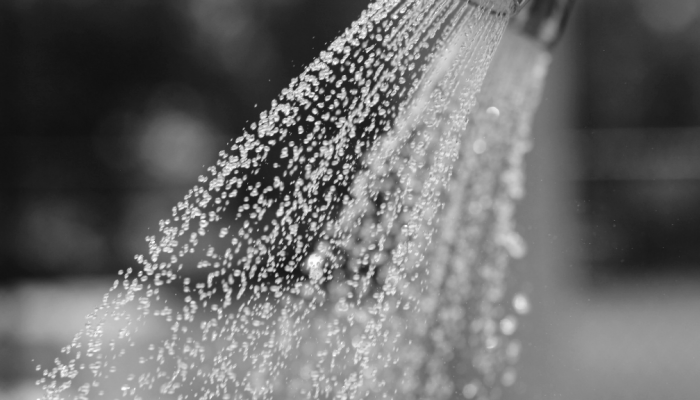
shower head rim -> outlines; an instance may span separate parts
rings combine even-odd
[[[494,0],[463,0],[472,5],[473,6],[487,10],[492,14],[503,17],[508,16],[513,16],[517,14],[530,0],[510,0],[512,6],[498,9],[493,6]]]

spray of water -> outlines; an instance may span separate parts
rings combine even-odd
[[[521,195],[520,161],[528,145],[525,139],[534,104],[524,100],[537,95],[546,60],[538,61],[532,75],[501,81],[492,73],[478,107],[473,107],[509,15],[459,0],[381,0],[374,3],[304,71],[230,147],[173,210],[172,218],[160,222],[158,234],[147,238],[149,254],[136,256],[137,267],[126,269],[54,366],[44,370],[41,381],[48,400],[116,398],[149,399],[312,399],[496,397],[499,383],[508,387],[516,377],[511,367],[518,357],[519,343],[510,339],[518,320],[503,304],[508,258],[523,255],[522,241],[512,229],[513,200]],[[167,333],[148,336],[155,326]]]

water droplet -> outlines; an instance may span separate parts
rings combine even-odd
[[[473,383],[466,384],[463,388],[462,393],[465,399],[474,399],[477,395],[479,392],[479,388],[478,384],[471,382]]]
[[[500,341],[498,337],[493,336],[489,336],[485,341],[485,348],[488,350],[492,350],[498,347]]]
[[[531,311],[531,307],[530,302],[528,298],[525,294],[519,293],[514,296],[513,301],[513,306],[516,312],[521,315],[526,315]]]
[[[500,321],[500,327],[501,331],[504,335],[509,336],[514,334],[517,328],[517,318],[511,315],[504,318]]]
[[[516,381],[517,377],[517,373],[515,369],[511,367],[508,367],[504,372],[501,378],[501,382],[504,387],[509,387],[513,385]]]
[[[347,302],[343,300],[338,302],[336,307],[339,312],[343,313],[348,311],[349,310],[349,306]]]
[[[474,153],[479,154],[479,155],[485,153],[487,149],[487,145],[484,139],[478,139],[474,141],[473,145],[473,149]]]
[[[487,114],[493,117],[499,117],[500,115],[500,111],[497,107],[491,106],[492,107],[488,107],[486,111]]]
[[[308,257],[306,264],[306,271],[310,279],[315,282],[320,280],[323,276],[324,257],[317,253],[313,253]]]
[[[515,340],[510,342],[507,346],[506,351],[506,356],[510,364],[515,364],[518,360],[520,356],[521,348],[522,346],[519,341]]]

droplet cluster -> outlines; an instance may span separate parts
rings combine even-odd
[[[516,97],[496,78],[485,77],[509,17],[461,0],[378,0],[313,62],[231,145],[174,209],[171,218],[160,221],[158,234],[146,238],[148,253],[135,256],[136,266],[126,269],[64,353],[40,381],[48,399],[224,399],[495,398],[500,387],[513,385],[520,344],[512,338],[518,327],[517,315],[530,309],[525,295],[511,296],[506,285],[508,260],[524,256],[524,244],[513,228],[513,201],[522,196],[521,161],[528,146],[526,125],[534,109],[522,100],[538,90],[541,77],[513,86]],[[487,90],[476,99],[485,79]]]

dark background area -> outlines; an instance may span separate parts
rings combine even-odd
[[[580,131],[577,137],[581,163],[579,182],[581,220],[584,224],[584,263],[592,283],[598,285],[620,281],[661,277],[700,279],[700,252],[696,243],[700,237],[700,101],[700,4],[694,1],[678,0],[666,2],[645,1],[584,1],[576,11],[581,21],[579,38],[582,46],[580,74],[580,105],[575,125]]]
[[[0,365],[0,398],[24,399],[36,394],[33,388],[35,358],[51,357],[69,338],[115,277],[145,246],[143,239],[183,196],[227,142],[238,134],[320,50],[358,16],[368,1],[284,0],[130,0],[100,2],[88,0],[7,0],[0,3],[0,251],[0,360],[13,360]],[[613,354],[617,347],[608,337],[641,331],[651,326],[668,328],[636,342],[641,350],[665,336],[681,342],[685,323],[700,320],[695,302],[645,303],[695,285],[699,281],[700,195],[700,4],[693,0],[579,0],[564,40],[556,50],[552,75],[535,131],[536,155],[529,160],[530,197],[525,202],[521,227],[531,244],[532,286],[545,294],[534,297],[533,338],[526,351],[544,356],[525,358],[520,398],[555,398],[569,382],[568,398],[627,398],[628,390],[590,397],[594,387],[579,382],[601,381],[593,369],[619,360],[595,358],[573,361],[577,350]],[[632,346],[624,363],[605,375],[641,377],[619,385],[643,385],[642,379],[676,371],[661,360],[639,362]],[[691,354],[692,345],[674,349],[654,348],[655,354]],[[579,294],[565,310],[562,293],[571,290]],[[548,372],[573,371],[556,385]],[[546,217],[559,219],[549,225],[536,216],[547,203]],[[648,282],[666,282],[662,292],[648,290]],[[600,309],[587,304],[601,297]],[[537,276],[539,267],[546,268],[547,277]],[[647,362],[659,367],[638,371]],[[626,308],[629,300],[642,308]],[[76,316],[55,312],[70,309]],[[50,327],[65,326],[66,333]]]
[[[2,164],[0,211],[3,229],[0,241],[0,279],[5,283],[23,279],[44,279],[73,275],[112,274],[122,268],[142,246],[141,239],[196,182],[196,177],[215,160],[216,154],[284,88],[322,48],[357,17],[367,2],[279,1],[169,1],[151,0],[101,3],[70,1],[4,2],[0,5],[2,48],[2,120],[0,148]]]

